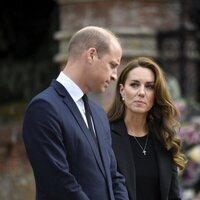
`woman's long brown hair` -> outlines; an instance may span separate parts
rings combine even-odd
[[[168,150],[172,151],[173,160],[174,162],[180,170],[184,169],[186,161],[184,156],[181,152],[181,142],[177,135],[177,131],[179,127],[179,122],[177,121],[178,117],[178,113],[176,108],[169,93],[169,92],[163,71],[152,59],[144,57],[140,57],[133,60],[127,64],[127,65],[121,73],[117,82],[115,96],[114,100],[108,112],[108,117],[111,122],[116,121],[125,117],[125,106],[120,94],[120,84],[124,85],[128,75],[131,70],[137,67],[142,67],[150,69],[154,73],[155,77],[155,86],[154,84],[155,92],[155,99],[154,104],[152,108],[149,112],[147,118],[147,126],[150,132],[155,133],[158,139],[164,146]]]

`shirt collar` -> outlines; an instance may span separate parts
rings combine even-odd
[[[74,101],[76,102],[80,100],[84,94],[83,92],[77,84],[73,81],[66,75],[61,71],[59,75],[56,80],[62,84],[68,92]]]

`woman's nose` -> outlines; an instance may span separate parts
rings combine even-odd
[[[141,96],[145,96],[145,90],[144,86],[141,86],[139,89],[138,94]]]

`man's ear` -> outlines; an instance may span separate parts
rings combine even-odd
[[[87,59],[89,63],[93,63],[92,62],[97,54],[97,52],[95,48],[89,48],[87,51]]]

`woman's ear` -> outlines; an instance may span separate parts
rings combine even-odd
[[[119,91],[122,97],[124,96],[124,88],[123,84],[119,84]]]

